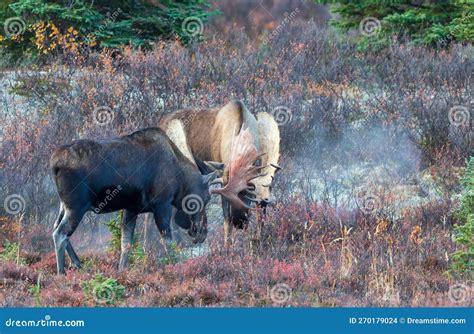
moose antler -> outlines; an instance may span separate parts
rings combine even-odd
[[[283,168],[278,165],[271,163],[269,164],[277,170],[275,171],[277,171],[282,169]]]
[[[248,183],[252,180],[265,174],[260,174],[260,170],[266,166],[255,166],[256,161],[262,156],[258,155],[256,146],[255,146],[251,132],[247,129],[242,129],[239,134],[235,139],[232,145],[232,152],[228,170],[229,171],[227,184],[223,187],[211,190],[211,193],[220,195],[227,199],[235,209],[253,209],[243,201],[238,195],[243,191],[251,192],[255,189]],[[248,200],[253,201],[255,200],[246,196]]]

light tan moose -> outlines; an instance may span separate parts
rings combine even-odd
[[[195,156],[204,161],[214,161],[224,163],[225,167],[223,177],[218,180],[225,186],[219,192],[222,197],[222,204],[224,216],[224,231],[226,244],[230,243],[233,227],[244,228],[248,225],[249,211],[252,202],[265,209],[268,205],[273,205],[275,201],[271,192],[275,174],[280,169],[278,165],[279,155],[280,135],[278,125],[270,114],[262,112],[254,116],[241,101],[234,100],[221,107],[205,109],[183,109],[165,115],[160,122],[160,126],[183,152],[186,156]],[[246,175],[237,175],[233,172],[239,164],[237,156],[240,150],[248,150],[248,146],[255,146],[257,152],[260,157],[257,161],[257,165],[262,167],[261,176],[252,180],[249,187],[235,181],[241,179]],[[249,131],[243,142],[235,143],[242,131]]]

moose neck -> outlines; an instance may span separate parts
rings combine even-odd
[[[197,182],[201,182],[202,178],[198,168],[190,163],[182,167],[176,174],[176,178],[178,181],[178,190],[175,197],[175,203],[181,203],[181,202],[185,196],[191,194],[193,191],[193,189]]]

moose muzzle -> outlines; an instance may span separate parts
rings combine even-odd
[[[188,234],[194,244],[198,244],[204,242],[207,236],[207,218],[205,214],[203,214],[203,215],[200,222],[196,224],[197,223],[193,222],[191,227],[188,231]]]

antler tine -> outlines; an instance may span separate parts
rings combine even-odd
[[[272,164],[266,164],[268,165],[260,166],[255,166],[256,168],[261,170],[266,168],[270,166]]]
[[[220,185],[224,184],[224,181],[222,177],[220,178],[218,178],[211,182],[209,185],[222,184]]]
[[[253,190],[249,190],[248,188],[244,190],[246,191],[245,192],[248,194],[256,196],[257,194],[257,192]]]
[[[244,196],[245,198],[251,202],[258,203],[259,201],[253,198],[247,197],[249,196]]]
[[[275,164],[271,163],[269,164],[277,170],[277,171],[282,169],[283,168]]]
[[[254,208],[248,205],[240,198],[235,194],[226,189],[227,185],[226,187],[216,189],[212,189],[210,190],[211,194],[217,194],[222,196],[226,198],[232,205],[235,209],[242,210],[246,209],[249,210],[254,209]]]
[[[265,175],[260,172],[262,167],[254,166],[259,157],[263,156],[264,154],[258,155],[251,133],[248,129],[243,129],[235,139],[232,150],[235,154],[229,162],[229,172],[227,184],[221,188],[211,190],[211,193],[219,194],[227,199],[235,209],[253,209],[249,206],[237,195],[240,193],[249,189],[248,183],[252,180],[263,175]]]

